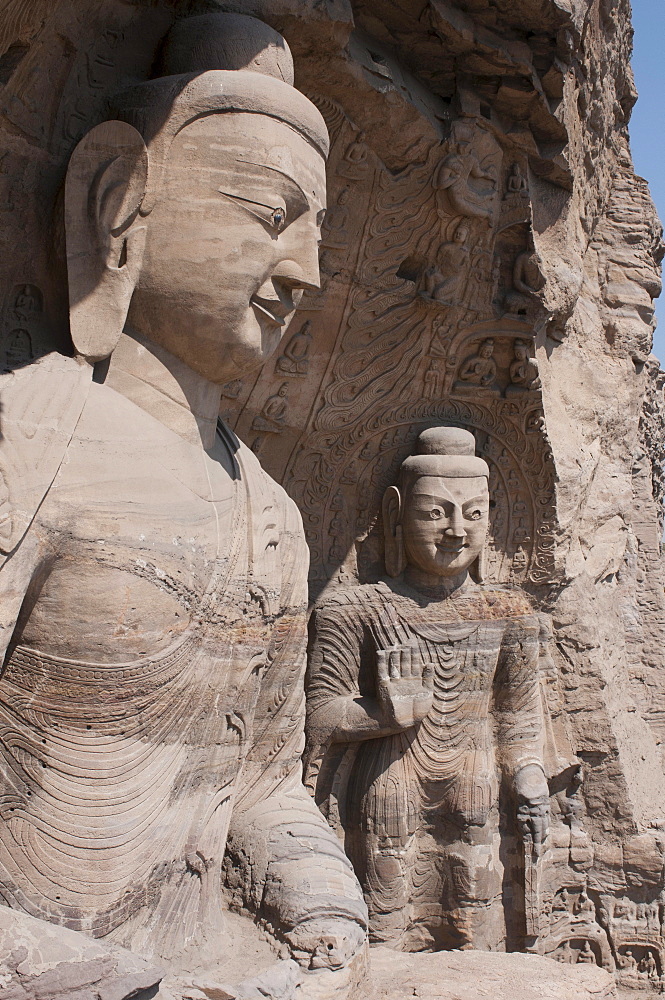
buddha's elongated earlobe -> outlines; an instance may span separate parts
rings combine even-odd
[[[65,189],[65,225],[69,283],[70,329],[76,352],[90,362],[102,360],[111,354],[123,329],[132,296],[140,273],[145,243],[146,228],[139,212],[146,188],[148,171],[148,153],[142,137],[133,126],[119,121],[107,121],[93,128],[76,147],[69,164]]]
[[[486,556],[486,551],[487,543],[486,541],[475,563],[475,578],[477,583],[481,584],[485,582],[486,576],[486,565],[487,561]]]
[[[390,576],[397,577],[403,572],[407,564],[403,541],[402,527],[400,522],[402,506],[400,490],[396,487],[390,485],[383,496],[382,509],[384,532],[385,562],[386,571]]]

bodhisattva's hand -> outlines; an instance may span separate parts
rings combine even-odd
[[[515,776],[515,790],[517,798],[517,819],[521,835],[525,842],[532,841],[536,855],[540,855],[549,831],[550,804],[549,787],[542,768],[536,764],[530,764],[520,769]]]
[[[414,643],[377,650],[377,695],[386,725],[392,729],[403,730],[414,726],[426,716],[432,704],[433,694],[434,668],[432,662],[423,662],[418,646]]]

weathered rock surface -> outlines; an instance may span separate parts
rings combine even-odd
[[[393,952],[385,947],[372,950],[372,1000],[390,1000],[397,997],[416,997],[422,1000],[546,1000],[602,1000],[617,997],[613,976],[593,965],[574,966],[564,965],[539,956],[509,953],[493,954],[473,952],[456,952],[432,954],[408,954]]]
[[[631,164],[628,125],[634,98],[629,0],[6,0],[0,16],[0,359],[3,386],[0,470],[1,633],[7,653],[0,678],[0,882],[11,905],[169,961],[172,997],[239,990],[258,995],[351,995],[365,968],[366,905],[343,847],[355,862],[370,910],[369,935],[416,949],[473,944],[509,955],[374,955],[389,997],[446,961],[460,996],[487,988],[463,974],[488,962],[489,994],[519,996],[512,969],[550,969],[548,975],[607,985],[606,971],[637,993],[665,983],[665,577],[662,560],[664,376],[650,352],[663,246],[648,188]],[[438,507],[414,512],[444,531],[475,517],[473,574],[429,596],[403,520],[414,513],[401,472],[432,425],[471,431],[466,457],[483,463],[477,497],[465,494],[454,461],[440,465]],[[319,683],[347,703],[329,708],[326,750],[316,806],[300,784],[304,721],[306,553],[299,510],[310,553],[312,712]],[[236,968],[223,927],[228,906],[249,914],[271,945],[248,951],[248,970]],[[60,970],[72,1000],[89,1000],[97,960],[86,946]],[[243,36],[211,28],[219,11],[253,15],[266,23]],[[41,989],[29,965],[5,988]],[[563,959],[559,968],[511,953],[526,948]],[[326,180],[328,204],[317,271],[315,242]]]
[[[0,906],[0,1000],[148,1000],[156,995],[165,970],[153,965],[124,949],[93,940],[80,933],[42,921]]]

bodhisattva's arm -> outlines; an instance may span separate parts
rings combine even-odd
[[[377,650],[377,642],[371,643],[363,619],[362,610],[345,604],[330,604],[315,611],[310,622],[310,657],[307,680],[307,761],[331,744],[362,741],[395,734],[411,727],[421,721],[431,705],[432,666],[421,661],[418,649],[406,643]],[[363,665],[366,671],[365,684],[361,682]],[[372,609],[367,609],[367,620],[371,617]]]
[[[307,725],[308,747],[315,745],[323,749],[333,742],[345,742],[367,739],[383,735],[383,719],[378,700],[370,695],[362,696],[360,690],[361,662],[365,644],[362,617],[352,605],[340,601],[327,604],[314,610],[310,620],[310,649],[306,683],[307,693]]]
[[[534,615],[509,621],[504,636],[495,685],[495,709],[498,723],[497,734],[498,759],[506,776],[510,781],[517,800],[517,818],[523,836],[531,836],[538,850],[547,836],[549,824],[549,791],[543,765],[544,719],[539,684],[539,663],[538,622]]]

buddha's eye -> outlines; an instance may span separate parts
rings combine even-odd
[[[430,519],[434,520],[438,520],[444,516],[444,511],[439,507],[435,507],[430,510],[429,515]]]
[[[220,193],[245,209],[267,226],[278,233],[284,230],[298,215],[289,209],[289,218],[287,223],[287,209],[284,203],[276,205],[272,199],[273,195],[267,195],[271,200],[264,203],[252,200],[237,194],[229,192],[219,188]],[[274,196],[276,201],[278,196]]]
[[[286,220],[286,213],[283,207],[277,207],[272,211],[271,218],[271,224],[277,231],[281,231],[284,227]]]
[[[466,513],[466,519],[471,520],[479,520],[482,516],[482,512],[478,509],[474,509]]]

